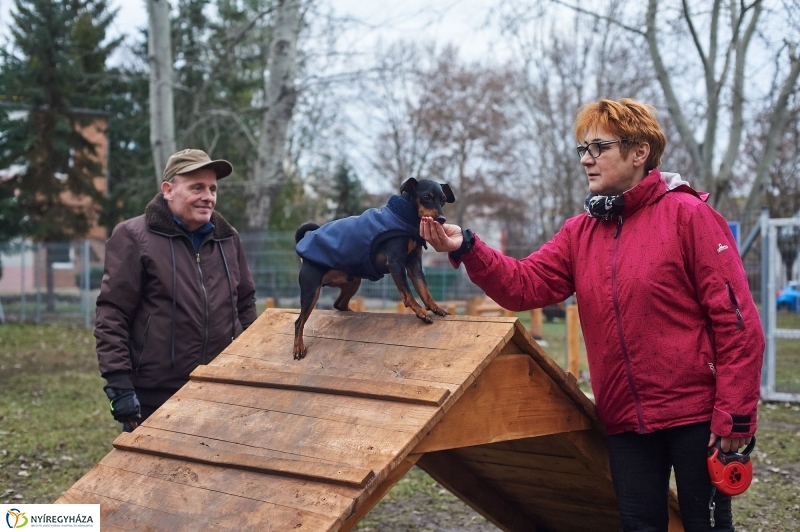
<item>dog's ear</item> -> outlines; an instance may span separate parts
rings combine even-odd
[[[409,192],[409,193],[414,191],[418,183],[415,178],[409,178],[401,185],[400,190],[401,193]]]
[[[442,191],[444,192],[446,198],[446,202],[449,203],[454,203],[455,201],[455,197],[450,186],[447,184],[441,184]]]

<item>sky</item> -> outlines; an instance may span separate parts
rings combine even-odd
[[[360,21],[352,35],[350,43],[367,51],[379,40],[390,42],[401,38],[455,44],[460,48],[465,57],[479,58],[495,52],[494,45],[498,38],[497,31],[483,27],[487,14],[492,7],[497,5],[497,0],[408,0],[392,2],[366,2],[362,0],[322,0],[327,6],[331,6],[338,15],[351,17]],[[146,26],[148,18],[145,0],[110,0],[110,5],[120,10],[111,29],[111,35],[138,35],[138,30]],[[0,34],[10,21],[10,11],[14,0],[0,0]]]

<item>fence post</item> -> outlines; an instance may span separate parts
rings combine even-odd
[[[36,324],[40,324],[41,320],[41,294],[39,282],[39,266],[42,244],[38,242],[35,247],[34,256],[34,283],[36,291],[35,322]]]
[[[769,224],[769,212],[767,207],[762,207],[759,219],[761,230],[761,318],[765,336],[769,337],[769,312],[771,296],[768,285],[770,266],[770,250],[768,234]],[[769,344],[767,344],[763,358],[761,387],[762,386],[762,395],[767,395],[772,391],[768,389],[770,360],[771,352]]]
[[[530,310],[531,320],[530,332],[532,337],[537,340],[541,340],[543,337],[543,312],[541,308],[538,308]]]
[[[21,269],[20,273],[21,277],[20,300],[20,322],[24,323],[26,318],[26,314],[25,279],[25,248],[26,248],[24,240],[20,247],[21,256],[20,257],[20,261]]]
[[[275,307],[275,299],[272,297],[267,297],[266,300],[265,304],[265,308],[270,309],[276,308]]]
[[[566,307],[567,334],[568,368],[568,372],[574,375],[576,379],[580,377],[579,362],[579,318],[577,305],[571,304]]]
[[[89,240],[85,239],[83,243],[83,259],[84,295],[83,299],[84,303],[85,329],[91,329],[91,307],[90,303],[91,297],[90,272],[90,249]]]

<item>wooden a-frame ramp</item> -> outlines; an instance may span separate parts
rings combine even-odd
[[[348,531],[416,464],[500,529],[518,531],[618,531],[619,523],[603,433],[592,402],[579,390],[574,379],[547,356],[516,318],[449,316],[426,326],[413,315],[315,311],[304,329],[309,352],[302,361],[292,360],[293,325],[298,311],[268,310],[209,365],[196,368],[189,383],[131,434],[121,434],[106,457],[60,497],[58,503],[100,503],[103,531]],[[681,531],[674,495],[670,496],[670,532]]]

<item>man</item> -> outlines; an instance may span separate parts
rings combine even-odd
[[[171,156],[164,170],[161,191],[147,206],[144,214],[117,225],[106,245],[105,269],[97,305],[95,336],[100,373],[108,384],[103,388],[111,402],[111,413],[127,433],[132,431],[187,382],[191,370],[212,360],[256,318],[254,282],[245,260],[244,251],[237,231],[216,211],[217,181],[231,174],[232,164],[223,160],[213,160],[202,150],[186,149]]]

